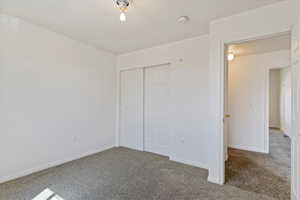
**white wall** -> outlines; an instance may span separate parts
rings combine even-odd
[[[109,146],[114,137],[109,134],[113,127],[114,112],[111,106],[114,102],[114,84],[111,80],[113,76],[113,70],[109,67],[93,67],[97,66],[113,66],[113,55],[95,50],[87,46],[58,35],[20,21],[1,16],[1,35],[6,35],[0,38],[1,45],[0,54],[1,84],[0,88],[3,99],[0,106],[10,112],[1,112],[1,118],[4,125],[0,128],[6,131],[4,149],[12,141],[17,143],[16,135],[22,145],[10,152],[11,157],[19,154],[21,158],[16,165],[12,163],[12,158],[0,156],[1,162],[8,162],[4,169],[0,168],[1,174],[15,174],[21,170],[43,165],[57,159],[61,160],[67,157],[76,155],[102,145]],[[171,62],[173,70],[172,75],[175,81],[174,86],[174,95],[178,97],[174,102],[181,104],[175,111],[180,114],[174,116],[174,140],[171,145],[174,150],[174,159],[209,168],[209,181],[224,184],[223,124],[223,64],[223,43],[248,39],[290,30],[295,18],[290,1],[283,1],[278,3],[212,22],[210,28],[210,36],[205,36],[118,56],[118,67],[138,67]],[[34,153],[42,159],[27,160],[23,157],[24,145],[26,145],[26,155]],[[72,141],[62,133],[72,132]],[[57,147],[52,152],[48,152],[49,147]],[[40,126],[33,126],[33,122],[39,121]],[[21,74],[18,66],[25,67]],[[41,141],[47,141],[47,145],[40,145]],[[84,146],[78,145],[78,137]],[[34,135],[35,139],[31,140],[29,136]],[[86,96],[93,97],[87,100]],[[71,147],[65,150],[64,146]],[[85,137],[81,137],[84,131]]]
[[[196,38],[134,52],[118,56],[117,66],[120,68],[137,67],[142,67],[154,65],[159,65],[165,63],[171,63],[170,68],[170,91],[172,98],[169,107],[171,111],[170,115],[171,117],[170,121],[172,125],[171,132],[172,137],[169,145],[171,154],[170,157],[171,159],[205,168],[207,168],[211,155],[207,154],[210,147],[208,128],[208,118],[207,116],[209,111],[208,106],[209,84],[209,50],[208,35]]]
[[[281,89],[280,84],[280,70],[278,69],[274,69],[276,70],[270,70],[269,83],[269,127],[273,128],[277,128],[280,129],[280,118],[281,120],[280,111],[280,93]]]
[[[291,137],[291,128],[292,122],[291,118],[292,114],[292,78],[291,69],[292,68],[288,67],[280,70],[280,127],[284,134]]]
[[[229,62],[229,112],[231,116],[229,123],[229,147],[258,152],[267,152],[268,148],[265,144],[265,140],[269,133],[268,128],[269,128],[268,121],[269,110],[267,106],[268,104],[269,80],[268,78],[270,69],[285,67],[290,65],[290,50],[283,50],[269,53],[238,57],[231,62]],[[279,117],[279,99],[280,91],[279,87],[280,79],[280,74],[278,69],[277,98],[278,119]]]
[[[105,149],[114,145],[115,117],[115,89],[116,85],[115,72],[115,56],[108,52],[100,51],[81,43],[49,31],[43,28],[28,23],[17,18],[4,15],[0,15],[0,122],[0,182],[27,174],[38,170]]]
[[[183,102],[178,108],[179,115],[174,115],[174,133],[175,135],[173,143],[174,150],[173,157],[177,156],[179,160],[197,163],[198,166],[207,167],[209,171],[208,181],[224,184],[224,166],[223,137],[223,109],[222,105],[223,97],[223,79],[224,75],[223,70],[223,48],[222,44],[226,42],[244,40],[289,31],[294,21],[295,14],[291,9],[293,8],[288,1],[282,2],[212,22],[210,28],[210,35],[193,39],[138,51],[118,56],[117,66],[120,68],[141,67],[153,65],[157,65],[170,62],[173,70],[172,73],[177,83],[173,86],[177,89],[178,98],[174,102]],[[187,136],[188,141],[180,142],[183,131]],[[210,63],[208,67],[208,57],[210,57]],[[193,102],[188,103],[192,98]],[[182,57],[183,62],[179,62]],[[182,108],[185,103],[186,108]],[[190,113],[184,111],[188,109]]]
[[[292,1],[288,0],[263,7],[225,18],[213,21],[210,25],[210,80],[210,110],[209,121],[210,149],[209,153],[211,157],[209,167],[209,181],[216,183],[223,184],[225,180],[225,161],[224,146],[225,144],[223,135],[224,95],[224,57],[223,53],[225,49],[224,45],[229,43],[247,40],[280,33],[290,31],[292,26],[295,22],[296,18],[296,14],[295,10],[297,7],[292,3],[298,1],[296,0]]]
[[[300,200],[300,142],[300,106],[299,102],[300,96],[300,47],[299,49],[300,41],[300,0],[293,0],[297,2],[297,6],[294,6],[298,9],[297,16],[297,23],[294,25],[292,33],[292,52],[291,50],[292,64],[291,70],[292,78],[292,119],[291,148],[291,156],[292,160],[291,171],[291,177],[292,181],[291,192],[292,200]]]

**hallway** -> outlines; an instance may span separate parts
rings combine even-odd
[[[290,140],[288,137],[284,137],[282,131],[270,129],[270,153],[269,155],[233,149],[229,149],[229,158],[226,164],[226,184],[234,186],[246,191],[253,192],[281,200],[285,200],[290,199],[290,172],[291,170],[290,165],[291,161],[290,148]]]

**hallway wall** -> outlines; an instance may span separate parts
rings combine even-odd
[[[290,50],[283,50],[269,53],[246,56],[238,57],[229,63],[229,112],[231,115],[229,122],[229,147],[258,152],[267,152],[267,147],[265,146],[266,134],[268,134],[268,124],[264,123],[267,121],[269,113],[267,110],[270,110],[266,106],[268,102],[267,95],[269,88],[268,77],[270,68],[279,68],[291,65],[290,64]]]

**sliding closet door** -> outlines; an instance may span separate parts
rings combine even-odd
[[[122,71],[120,75],[120,129],[119,134],[120,132],[120,146],[126,147],[139,150],[143,150],[143,70],[141,69]]]
[[[168,149],[170,142],[170,111],[169,106],[171,101],[170,96],[170,65],[166,65],[162,66],[149,68],[145,68],[145,94],[144,99],[145,105],[144,109],[145,109],[144,117],[145,121],[144,123],[145,127],[144,130],[145,151],[151,152],[163,155],[169,155]]]

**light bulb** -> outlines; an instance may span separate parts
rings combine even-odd
[[[124,12],[123,11],[120,15],[120,20],[121,22],[125,22],[126,20],[126,16]]]
[[[236,56],[232,53],[229,53],[228,56],[228,61],[232,61],[235,57]]]

